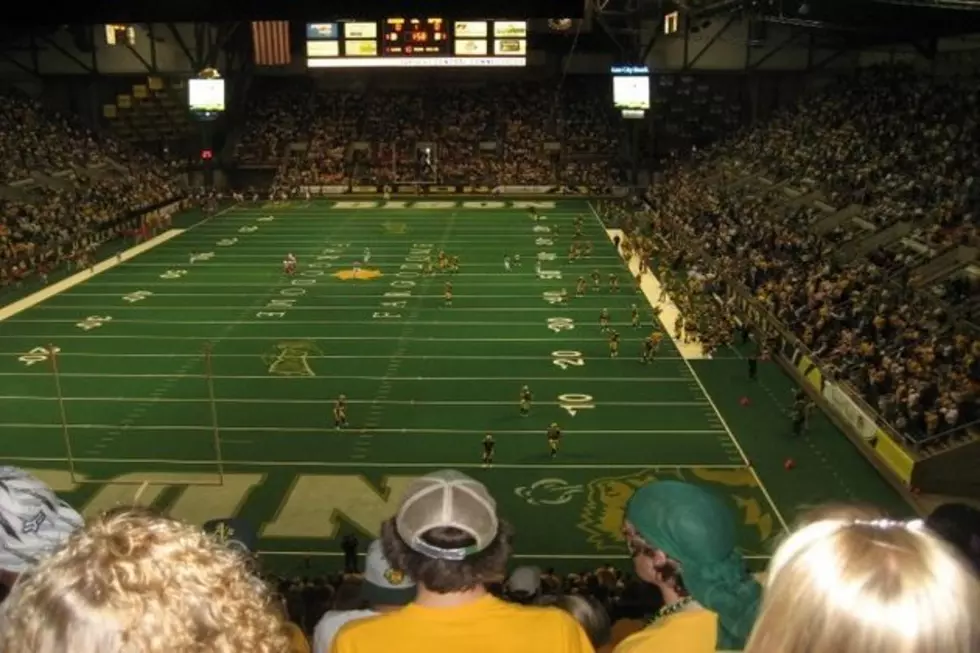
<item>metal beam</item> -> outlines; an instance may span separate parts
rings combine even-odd
[[[199,67],[193,55],[186,42],[181,35],[175,24],[171,22],[167,22],[165,25],[174,37],[178,45],[190,64],[191,68],[194,72],[198,72]]]
[[[149,42],[150,52],[150,62],[153,70],[158,70],[156,39],[154,24],[151,22],[146,24],[146,29]]]
[[[830,55],[812,66],[810,70],[813,71],[821,70],[834,60],[843,54],[851,50],[847,48],[840,48]]]
[[[0,58],[15,66],[17,68],[35,77],[41,78],[42,76],[38,70],[26,65],[15,59],[3,49],[0,49]]]
[[[749,63],[748,68],[753,69],[757,69],[766,61],[777,54],[796,41],[801,36],[802,32],[794,32],[787,38],[769,50],[766,54],[756,61]]]
[[[149,62],[132,46],[127,43],[124,43],[125,48],[143,65],[147,72],[152,74],[157,72],[154,65]]]
[[[721,28],[714,34],[700,51],[695,55],[693,59],[687,62],[685,56],[685,70],[693,67],[702,57],[725,33],[730,28],[737,18],[736,14],[731,14]],[[691,21],[689,16],[688,23]]]
[[[196,60],[195,72],[199,72],[205,65],[210,42],[210,29],[208,24],[204,23],[193,23],[195,39],[194,48],[196,55]]]
[[[37,38],[46,43],[53,49],[61,54],[66,58],[73,62],[83,70],[93,75],[97,73],[97,69],[95,65],[86,64],[85,62],[50,38],[44,35],[38,35]],[[93,49],[93,56],[94,54],[94,47]]]

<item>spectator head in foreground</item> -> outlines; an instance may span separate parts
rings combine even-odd
[[[513,570],[507,580],[505,586],[507,598],[518,603],[527,604],[534,602],[541,592],[542,586],[541,570],[537,567],[531,566],[522,566]]]
[[[9,653],[282,653],[290,650],[282,616],[268,589],[251,574],[241,557],[197,528],[138,509],[113,511],[93,520],[72,535],[62,547],[20,578],[0,612],[0,650]]]
[[[650,626],[626,639],[617,647],[617,651],[664,650],[684,644],[684,651],[713,651],[717,648],[741,649],[752,627],[761,597],[761,587],[748,573],[736,546],[736,524],[733,514],[716,496],[699,486],[676,481],[656,481],[638,489],[627,505],[624,532],[637,575],[644,581],[656,585],[664,596],[665,605]]]
[[[386,559],[417,582],[417,595],[413,603],[400,610],[369,619],[355,621],[344,626],[334,640],[333,653],[395,653],[412,651],[464,651],[477,647],[483,652],[520,653],[576,653],[593,650],[586,636],[574,619],[560,610],[517,605],[495,598],[484,585],[503,581],[511,547],[511,527],[497,516],[496,503],[483,484],[455,470],[446,470],[423,476],[409,486],[394,516],[382,523],[381,539]]]
[[[980,574],[980,510],[968,505],[960,503],[947,503],[939,506],[932,512],[926,520],[927,527],[935,534],[957,549],[961,555],[971,563],[975,573]]]
[[[317,623],[314,634],[314,650],[318,653],[328,653],[333,640],[338,630],[345,624],[355,620],[375,616],[397,610],[408,604],[416,597],[416,585],[408,575],[401,571],[393,568],[384,555],[380,540],[375,540],[368,546],[363,579],[359,587],[359,598],[366,607],[359,609],[340,610],[338,609],[327,611]]]
[[[537,597],[535,605],[555,607],[564,611],[573,616],[583,629],[594,647],[598,649],[610,642],[612,636],[610,619],[606,610],[595,598],[571,594],[561,595],[548,594]]]
[[[0,584],[8,588],[12,587],[19,575],[29,570],[46,557],[61,547],[71,534],[83,525],[83,518],[72,508],[58,497],[45,483],[26,471],[17,467],[3,466],[0,470]]]
[[[745,651],[751,653],[973,653],[980,650],[980,585],[967,564],[954,549],[930,532],[920,521],[899,522],[882,519],[864,520],[826,518],[801,527],[778,548],[771,562],[764,602]]]

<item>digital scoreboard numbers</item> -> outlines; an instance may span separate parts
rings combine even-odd
[[[443,56],[451,54],[449,36],[446,30],[445,22],[438,18],[414,19],[392,18],[385,21],[384,46],[384,52],[386,56]]]
[[[424,67],[524,67],[527,62],[527,21],[495,20],[457,21],[428,17],[392,17],[379,22],[344,21],[333,23],[307,24],[307,59],[309,68]]]

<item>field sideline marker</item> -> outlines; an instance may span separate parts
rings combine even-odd
[[[756,471],[750,462],[743,448],[705,387],[690,361],[684,358],[684,363],[695,382],[699,387],[702,394],[711,406],[713,411],[734,445],[745,466],[751,473],[761,491],[771,506],[784,531],[789,531],[789,527],[781,512]],[[602,220],[590,201],[587,205],[603,233],[609,235]]]

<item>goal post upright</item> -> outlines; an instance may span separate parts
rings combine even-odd
[[[213,344],[207,341],[204,346],[205,368],[205,374],[209,403],[213,438],[213,442],[219,479],[219,483],[223,485],[224,479],[224,464],[220,436],[220,432],[214,385],[213,364]]]
[[[53,344],[49,344],[48,348],[57,400],[59,416],[69,470],[70,476],[73,483],[78,483],[75,466],[75,457],[73,452],[67,417],[58,361],[58,355],[59,349]]]

